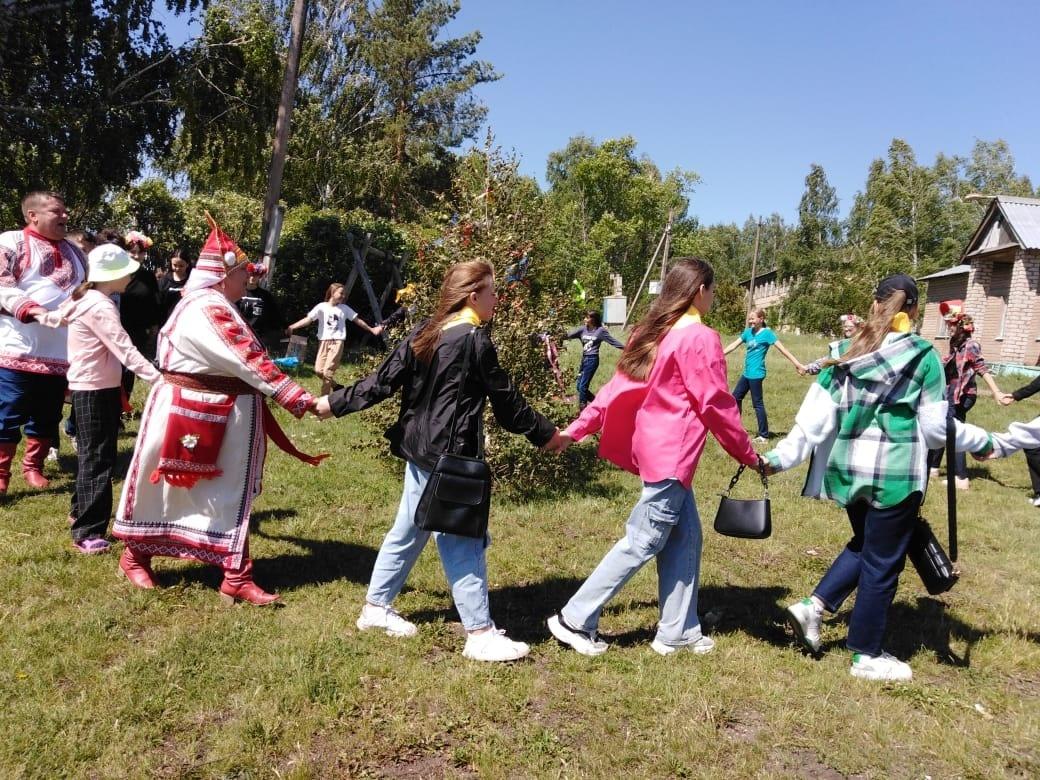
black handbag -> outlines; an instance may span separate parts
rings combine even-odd
[[[929,594],[936,595],[949,591],[957,581],[959,574],[924,518],[919,517],[908,548],[907,554],[918,573]]]
[[[714,531],[727,536],[751,539],[765,539],[771,535],[771,508],[767,478],[764,470],[764,466],[760,463],[758,468],[765,494],[763,499],[737,499],[729,497],[729,493],[735,486],[746,467],[741,464],[725,492],[721,494],[720,502],[714,521]]]
[[[482,457],[472,457],[456,454],[450,451],[454,444],[459,406],[473,352],[473,335],[468,334],[455,410],[453,414],[449,437],[449,451],[440,455],[420,498],[414,517],[415,526],[425,531],[446,533],[473,538],[485,538],[489,519],[491,476],[489,468]],[[478,431],[478,442],[483,438]]]
[[[925,519],[919,516],[907,550],[907,555],[919,575],[929,594],[936,595],[949,591],[959,579],[959,573],[952,562],[957,560],[957,522],[955,480],[952,470],[955,453],[955,435],[954,418],[952,413],[953,405],[950,404],[947,420],[946,455],[948,472],[947,487],[948,526],[949,540],[951,554],[948,556]]]

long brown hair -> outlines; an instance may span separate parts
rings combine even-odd
[[[823,366],[842,364],[846,364],[852,360],[875,351],[880,347],[886,336],[891,330],[893,318],[900,312],[912,310],[917,304],[907,305],[907,294],[901,290],[896,290],[884,300],[875,300],[867,320],[852,338],[849,348],[839,359],[824,361]]]
[[[426,326],[418,333],[412,343],[412,351],[421,362],[429,363],[440,339],[442,326],[451,314],[459,311],[467,305],[469,295],[480,290],[485,286],[493,283],[494,271],[490,264],[481,259],[455,264],[449,268],[441,285],[438,302],[434,312]]]
[[[338,283],[331,283],[327,289],[325,297],[325,302],[329,302],[334,294],[338,289],[343,289],[345,285]]]
[[[643,380],[648,377],[655,361],[658,344],[677,321],[691,306],[695,296],[702,287],[710,287],[714,282],[714,272],[712,266],[705,260],[693,257],[677,258],[665,278],[661,292],[645,316],[636,327],[623,352],[617,366],[619,370],[636,380]]]

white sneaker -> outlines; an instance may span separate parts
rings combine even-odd
[[[505,631],[492,625],[490,630],[477,634],[469,633],[463,652],[464,657],[479,661],[496,662],[505,662],[518,660],[528,655],[530,648],[526,643],[511,640],[505,635]]]
[[[714,641],[710,638],[703,635],[694,642],[678,646],[666,644],[655,638],[651,644],[651,648],[660,655],[667,656],[685,650],[697,654],[706,654],[712,652],[715,646]]]
[[[1038,495],[1030,499],[1030,503],[1035,507],[1040,507],[1040,495]]]
[[[791,627],[799,641],[815,653],[819,652],[821,643],[820,632],[823,610],[810,598],[805,598],[790,605],[786,611],[787,622]]]
[[[598,638],[597,631],[588,632],[572,628],[564,622],[561,616],[557,614],[548,619],[547,624],[553,636],[563,643],[571,647],[580,654],[592,657],[601,655],[608,650],[609,644]]]
[[[853,660],[850,669],[850,674],[855,677],[864,679],[880,681],[910,681],[912,677],[911,667],[906,663],[885,652],[878,656],[873,656],[857,653],[853,654]]]
[[[768,438],[764,436],[758,435],[752,440],[756,443],[764,443],[768,442]]]
[[[940,468],[929,468],[929,478],[938,478],[940,474]]]
[[[361,630],[376,629],[384,629],[387,635],[395,637],[411,637],[417,633],[417,628],[414,624],[400,616],[392,607],[378,606],[366,603],[356,623],[357,627]]]
[[[962,478],[954,477],[955,489],[966,491],[970,489],[970,478]],[[948,483],[948,479],[943,479],[942,483],[945,487]]]
[[[47,455],[44,460],[48,461],[57,462],[59,457],[58,449],[54,447],[50,447]]]

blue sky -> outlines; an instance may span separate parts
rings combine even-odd
[[[498,143],[520,155],[522,170],[544,182],[546,156],[580,133],[602,140],[629,134],[664,171],[678,167],[695,171],[704,179],[692,197],[690,212],[704,223],[742,222],[748,215],[778,213],[793,222],[810,163],[823,164],[845,212],[864,183],[870,160],[884,155],[893,136],[908,140],[921,162],[931,163],[938,152],[968,155],[976,138],[1008,141],[1020,171],[1040,183],[1040,103],[1033,70],[1040,22],[1040,2],[1006,0],[986,5],[965,0],[876,0],[872,3],[813,0],[670,1],[464,0],[450,34],[479,30],[484,35],[477,56],[492,63],[504,78],[479,89]]]

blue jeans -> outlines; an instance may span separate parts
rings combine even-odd
[[[16,443],[20,440],[22,427],[27,437],[56,442],[67,383],[64,376],[39,374],[0,368],[0,443]]]
[[[742,410],[742,401],[750,389],[753,407],[757,418],[758,431],[757,435],[764,438],[768,438],[769,432],[767,416],[763,396],[763,385],[764,379],[750,379],[742,375],[732,393],[738,405],[738,409]]]
[[[399,593],[431,534],[418,528],[414,522],[414,514],[430,474],[411,463],[406,463],[404,489],[394,524],[383,540],[376,560],[367,594],[368,602],[378,606],[390,606]],[[486,547],[489,539],[477,539],[442,533],[434,533],[443,568],[464,628],[469,632],[491,626],[486,568]]]
[[[571,626],[587,631],[597,630],[602,609],[639,570],[654,557],[657,562],[660,616],[656,638],[664,644],[680,646],[696,642],[701,636],[697,605],[702,539],[700,520],[693,492],[674,479],[652,483],[644,483],[641,496],[629,515],[624,537],[617,542],[561,611],[564,621]]]
[[[857,593],[849,624],[847,647],[854,652],[875,656],[881,653],[889,609],[897,589],[899,575],[904,568],[907,548],[915,526],[922,494],[915,492],[897,506],[886,508],[876,508],[861,500],[845,508],[853,530],[853,537],[825,574],[814,592],[830,612],[837,611],[854,589]]]
[[[584,355],[581,361],[576,385],[577,389],[579,405],[583,407],[593,400],[594,396],[589,390],[592,380],[598,368],[599,362],[599,355]]]

